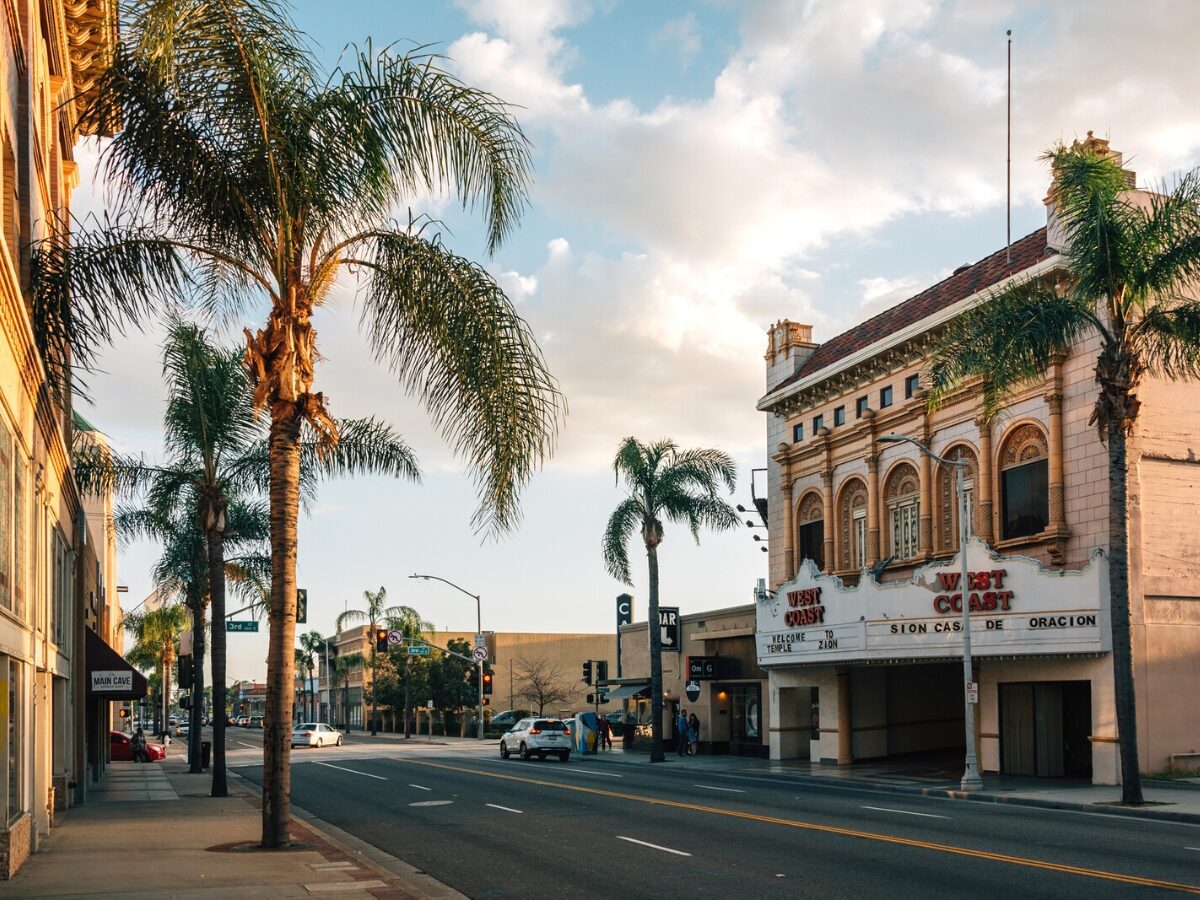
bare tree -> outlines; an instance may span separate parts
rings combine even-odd
[[[546,706],[564,702],[570,699],[572,695],[571,688],[566,685],[566,675],[560,667],[545,660],[532,660],[522,657],[517,659],[515,672],[517,689],[516,696],[529,702],[531,706],[536,706],[539,715],[543,715]]]

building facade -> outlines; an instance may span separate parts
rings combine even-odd
[[[936,753],[960,758],[966,746],[962,664],[959,513],[954,466],[936,462],[909,443],[880,443],[879,437],[895,434],[914,439],[945,459],[966,461],[966,514],[974,538],[966,549],[978,703],[974,736],[984,772],[1089,777],[1101,784],[1119,779],[1107,586],[1108,502],[1106,451],[1090,418],[1097,391],[1093,374],[1098,346],[1095,335],[1083,337],[991,419],[982,418],[978,386],[967,384],[931,412],[921,390],[933,340],[945,323],[998,288],[1027,279],[1067,280],[1062,231],[1048,201],[1046,226],[845,333],[819,345],[808,326],[781,320],[769,330],[766,394],[757,406],[768,418],[770,588],[758,601],[758,661],[770,674],[771,756],[838,762]],[[1141,761],[1146,770],[1165,770],[1172,756],[1200,746],[1200,722],[1192,699],[1200,689],[1200,555],[1181,523],[1200,510],[1200,467],[1193,449],[1200,434],[1200,386],[1147,379],[1139,390],[1141,410],[1129,449],[1130,592]],[[1089,138],[1091,148],[1121,160],[1104,141]]]
[[[85,667],[86,640],[78,576],[85,522],[70,470],[71,422],[69,403],[58,402],[46,388],[46,371],[38,354],[30,318],[30,244],[64,227],[77,174],[71,150],[78,135],[74,98],[88,90],[107,59],[115,31],[115,3],[105,0],[66,3],[61,0],[4,0],[1,30],[3,75],[0,84],[0,210],[4,240],[0,241],[0,726],[4,731],[0,749],[0,806],[4,811],[0,837],[0,878],[10,878],[51,827],[55,809],[74,801],[89,777],[76,750],[85,739],[79,707],[88,701],[80,683]]]

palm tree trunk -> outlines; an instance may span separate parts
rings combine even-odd
[[[270,513],[272,569],[267,689],[263,739],[264,745],[262,847],[276,849],[290,845],[290,733],[293,708],[297,538],[300,473],[300,420],[294,405],[278,402],[273,406],[270,433]]]
[[[370,730],[372,736],[377,736],[377,730],[376,693],[377,675],[377,662],[375,644],[375,638],[376,626],[372,624],[369,637],[372,642],[371,657],[371,681],[370,690],[371,700],[370,715],[371,719]]]
[[[173,664],[173,654],[169,647],[164,655],[163,664],[163,733],[169,736],[169,720],[171,689],[171,668]]]
[[[1121,765],[1123,802],[1129,804],[1143,804],[1138,753],[1136,706],[1131,641],[1128,559],[1127,485],[1127,449],[1124,423],[1114,415],[1107,424],[1109,495],[1109,545],[1110,567],[1109,577],[1114,685]]]
[[[193,674],[191,707],[189,718],[189,773],[201,774],[200,746],[202,739],[202,729],[201,718],[204,702],[203,668],[205,649],[204,605],[202,596],[190,597],[193,635]]]
[[[229,797],[227,780],[225,742],[226,718],[226,684],[227,642],[225,620],[225,566],[223,546],[223,532],[212,527],[206,532],[210,591],[212,607],[212,668],[213,680],[212,703],[213,742],[212,777],[210,797]]]
[[[661,630],[659,626],[659,573],[656,547],[647,546],[647,555],[649,571],[649,595],[648,624],[650,652],[651,694],[651,748],[650,763],[666,761],[663,746],[662,721],[663,699],[661,647]]]
[[[411,657],[406,656],[404,683],[404,731],[405,739],[411,739],[410,720],[410,696],[409,689],[411,669]]]

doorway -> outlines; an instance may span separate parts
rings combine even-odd
[[[1047,777],[1090,778],[1092,774],[1092,757],[1089,736],[1091,729],[1091,693],[1089,680],[1088,681],[1003,683],[999,685],[1000,716],[1001,772],[1007,774]]]
[[[767,749],[762,740],[761,684],[755,683],[732,685],[728,687],[730,698],[730,738],[729,753],[736,755],[763,756]]]

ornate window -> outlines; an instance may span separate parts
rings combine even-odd
[[[1035,424],[1025,424],[1016,428],[1005,440],[1001,455],[1001,499],[1002,539],[1008,539],[1036,535],[1045,529],[1048,523],[1048,453],[1046,436]]]
[[[866,523],[867,491],[865,483],[861,479],[853,478],[842,488],[839,509],[840,545],[838,552],[839,568],[846,570],[861,569],[866,563]]]
[[[958,467],[942,464],[938,470],[937,481],[938,515],[939,529],[937,546],[940,551],[954,552],[959,546],[959,504],[956,486]],[[964,484],[968,514],[967,519],[973,534],[976,530],[975,515],[974,488],[977,481],[978,463],[975,452],[967,446],[958,445],[941,455],[950,460],[965,459],[968,464]]]
[[[898,560],[915,558],[919,552],[919,506],[920,484],[916,469],[905,462],[897,466],[888,477],[884,493],[888,513],[889,553]]]
[[[824,504],[821,495],[815,492],[809,492],[802,498],[797,515],[797,529],[799,553],[798,559],[801,563],[806,559],[811,559],[819,569],[824,569]]]

